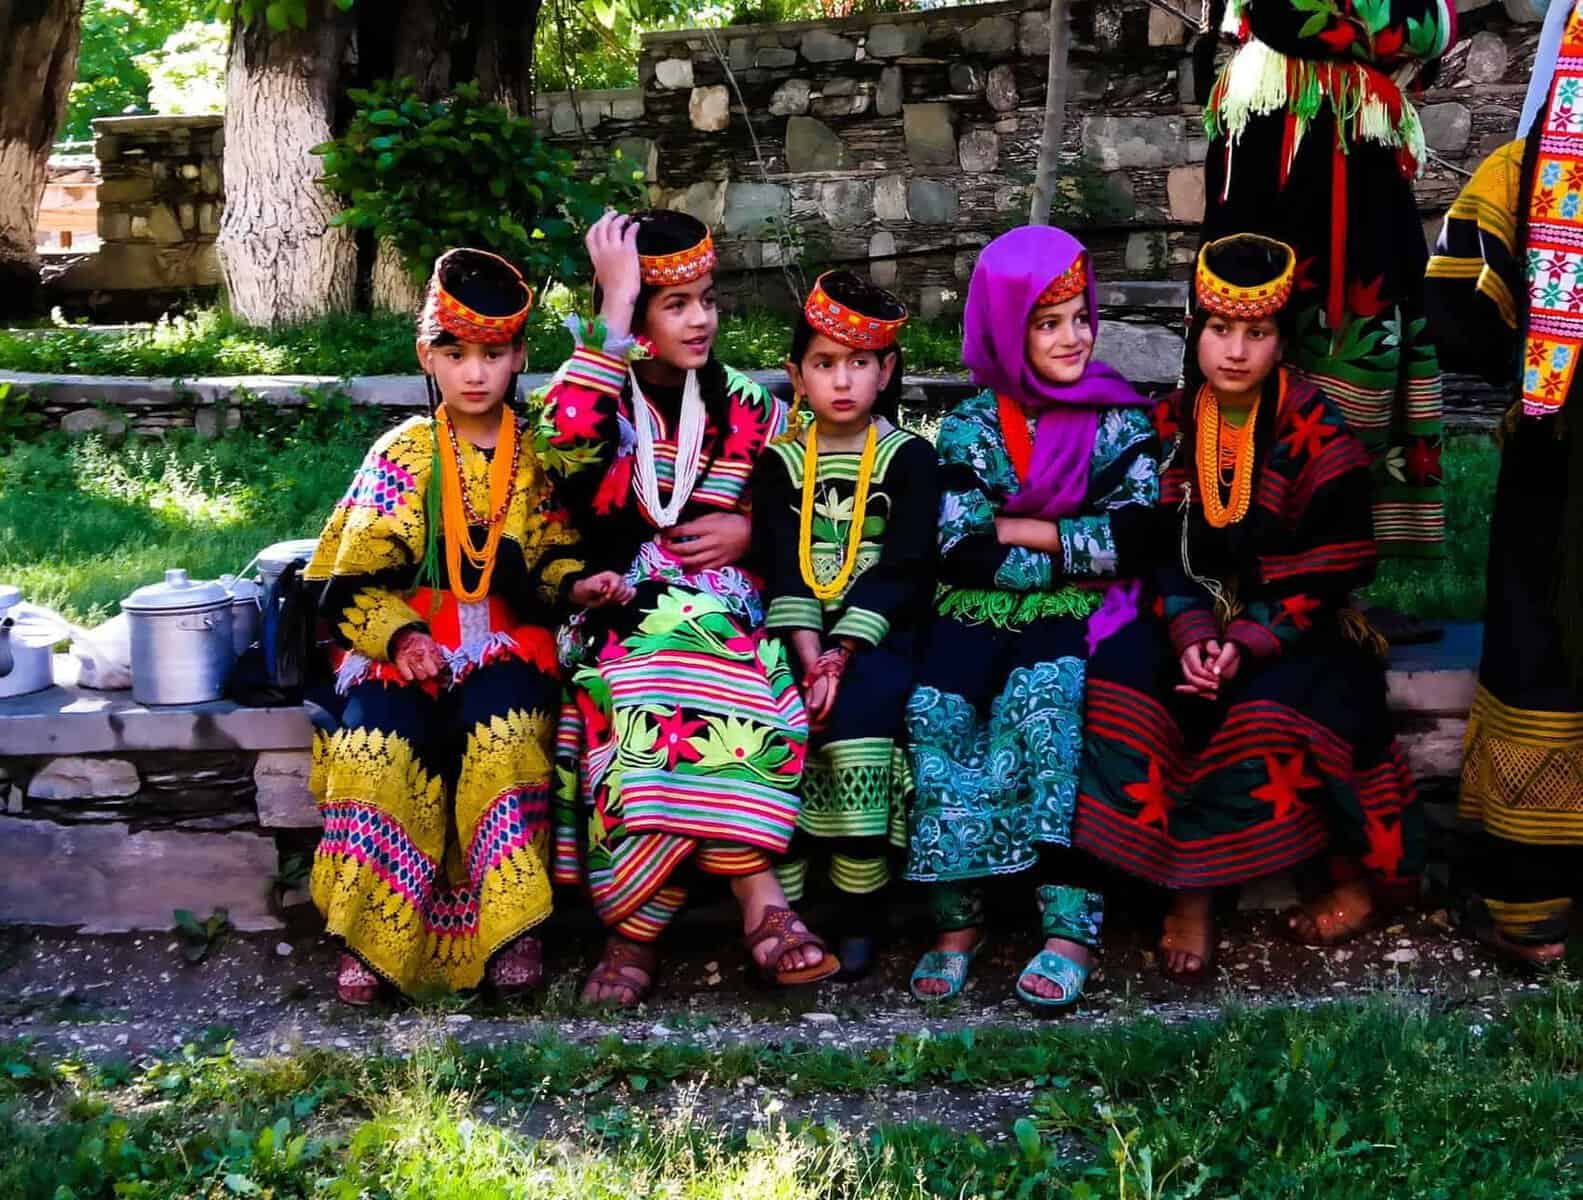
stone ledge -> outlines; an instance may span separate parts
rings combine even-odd
[[[150,708],[132,700],[129,692],[98,692],[82,688],[57,686],[26,696],[0,701],[0,758],[100,754],[137,751],[301,750],[311,745],[312,725],[307,707],[245,708],[227,700],[199,705]]]

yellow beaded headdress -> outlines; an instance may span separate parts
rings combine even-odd
[[[428,339],[446,331],[462,341],[485,344],[508,344],[520,335],[532,305],[533,293],[519,270],[506,259],[486,251],[466,247],[449,250],[436,259],[419,322],[420,336]]]
[[[1054,278],[1039,295],[1035,302],[1035,308],[1062,304],[1087,291],[1089,275],[1089,256],[1085,250],[1077,256],[1069,267]]]
[[[805,303],[804,315],[811,329],[853,349],[882,350],[894,344],[909,315],[906,305],[888,292],[864,282],[850,271],[830,271],[818,278]]]
[[[1281,241],[1255,234],[1235,234],[1207,243],[1200,252],[1195,273],[1195,294],[1199,308],[1230,319],[1255,320],[1273,316],[1284,308],[1292,295],[1296,268],[1296,255],[1292,247]],[[1254,282],[1243,284],[1231,283],[1215,270],[1214,263],[1228,251],[1235,252],[1241,266],[1257,256],[1268,264],[1268,273]]]

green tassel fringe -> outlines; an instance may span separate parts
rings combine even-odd
[[[991,624],[1007,630],[1016,630],[1037,620],[1049,617],[1087,618],[1103,604],[1103,593],[1067,585],[1056,592],[1022,593],[984,589],[946,589],[937,600],[936,609],[939,615],[970,624]]]

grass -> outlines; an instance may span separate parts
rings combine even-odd
[[[52,1059],[23,1043],[0,1043],[0,1195],[21,1200],[102,1197],[209,1196],[460,1198],[588,1196],[768,1200],[814,1197],[1045,1197],[1134,1200],[1197,1196],[1348,1200],[1361,1196],[1483,1200],[1578,1195],[1583,1179],[1583,990],[1563,979],[1496,1015],[1440,1011],[1398,996],[1311,1008],[1233,1012],[1216,1021],[1171,1026],[1149,1019],[1105,1029],[1052,1025],[904,1036],[868,1051],[786,1045],[572,1044],[548,1036],[494,1050],[428,1043],[403,1060],[322,1052],[245,1063],[214,1042],[144,1066]],[[953,1088],[939,1121],[854,1130],[835,1120],[787,1125],[754,1110],[755,1087],[852,1097],[934,1086]],[[1007,1138],[990,1139],[951,1128],[951,1113],[993,1086],[1026,1096],[1011,1107]],[[552,1138],[523,1132],[534,1107],[558,1096],[578,1102],[582,1116]],[[741,1107],[735,1133],[686,1102],[701,1087]],[[670,1117],[643,1099],[669,1084]]]
[[[222,310],[210,308],[145,326],[108,331],[62,325],[23,331],[0,331],[0,370],[55,374],[97,374],[185,378],[247,374],[305,374],[335,377],[414,373],[413,320],[401,314],[350,314],[269,330],[246,326]],[[789,346],[786,317],[758,310],[729,315],[722,323],[716,350],[722,360],[744,370],[780,367]],[[909,371],[960,371],[960,324],[954,320],[920,321],[908,323],[902,342]],[[575,301],[567,295],[534,311],[527,334],[529,369],[553,371],[572,351],[571,336],[559,322]]]

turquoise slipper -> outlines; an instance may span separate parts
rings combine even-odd
[[[1037,1008],[1053,1009],[1073,1004],[1082,994],[1091,969],[1060,953],[1042,948],[1019,974],[1015,992],[1022,1001]],[[1053,983],[1063,990],[1060,998],[1045,997],[1025,990],[1021,982],[1023,975],[1033,975]]]
[[[947,1000],[960,995],[965,986],[970,967],[983,946],[983,939],[969,951],[931,950],[922,955],[910,978],[909,989],[914,998],[927,1003]],[[937,994],[920,992],[916,985],[923,980],[939,980],[947,983],[948,991]]]

